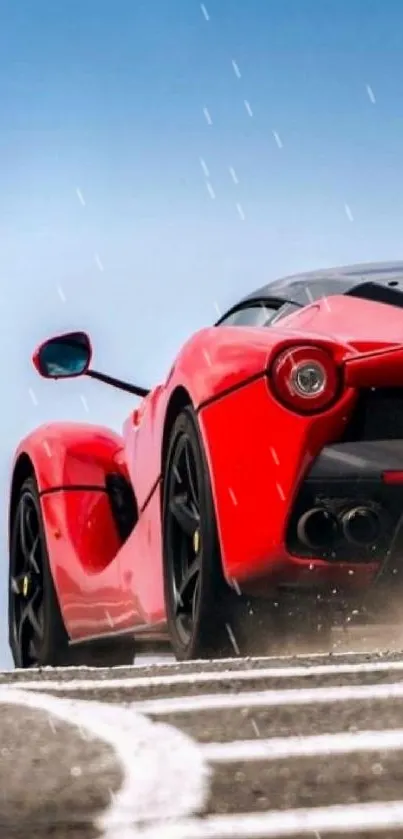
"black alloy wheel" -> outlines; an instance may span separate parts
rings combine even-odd
[[[228,586],[223,577],[220,550],[209,471],[195,413],[188,407],[178,417],[171,432],[163,480],[163,521],[164,589],[168,630],[173,651],[177,659],[182,660],[279,654],[289,639],[297,640],[295,621],[279,605],[277,596],[274,600],[246,596]],[[304,627],[306,634],[320,637],[323,644],[324,631]]]
[[[188,660],[196,658],[219,657],[233,654],[226,629],[226,602],[230,591],[223,578],[213,499],[208,468],[194,412],[188,407],[178,416],[171,433],[164,476],[163,499],[164,582],[168,629],[173,650],[178,660]]]

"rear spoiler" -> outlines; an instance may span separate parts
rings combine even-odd
[[[360,355],[351,356],[344,361],[344,382],[346,386],[358,388],[397,387],[403,387],[403,345],[395,348],[359,354]]]

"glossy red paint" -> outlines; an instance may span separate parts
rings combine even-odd
[[[162,468],[162,442],[165,416],[170,394],[170,390],[159,385],[142,401],[135,415],[131,415],[124,425],[123,434],[125,446],[125,456],[132,484],[135,488],[137,501],[140,511],[144,508],[161,474]]]
[[[43,491],[67,485],[75,485],[104,486],[106,470],[111,470],[111,463],[115,471],[127,471],[126,464],[122,465],[123,439],[111,429],[100,426],[73,422],[65,423],[56,422],[41,426],[22,440],[17,449],[14,460],[14,468],[22,454],[27,453],[33,464],[39,489]]]
[[[344,378],[346,385],[353,387],[399,387],[403,386],[403,347],[389,349],[383,349],[376,352],[364,353],[345,361],[345,369]]]
[[[402,323],[403,313],[402,309],[381,303],[342,295],[335,295],[323,299],[295,313],[280,322],[284,326],[287,322],[296,330],[302,330],[302,334],[337,342],[344,349],[348,350],[353,354],[373,351],[402,346]]]
[[[234,388],[244,387],[246,382],[262,376],[276,354],[281,350],[301,342],[301,333],[293,330],[291,316],[284,320],[284,328],[228,327],[210,328],[197,333],[185,344],[170,372],[166,382],[156,387],[142,402],[139,408],[125,423],[123,435],[125,439],[127,462],[132,482],[135,487],[140,509],[142,509],[162,471],[162,457],[164,425],[169,406],[178,392],[186,394],[188,402],[197,410],[206,402],[222,397]],[[304,334],[303,341],[316,346],[320,344],[333,354],[337,362],[349,353],[348,347],[341,346],[336,340]]]
[[[178,385],[185,387],[190,394],[195,408],[243,384],[251,378],[263,373],[271,363],[274,357],[284,349],[302,343],[325,347],[338,358],[344,358],[349,351],[349,346],[335,337],[324,335],[319,336],[313,332],[302,332],[294,328],[295,313],[281,321],[281,326],[268,328],[229,326],[203,330],[189,340],[179,355],[169,382],[170,389]]]
[[[122,438],[109,429],[78,423],[53,423],[40,427],[21,442],[17,450],[14,463],[14,471],[25,454],[29,456],[35,474],[39,490],[42,494],[41,503],[46,529],[50,564],[67,630],[72,638],[111,631],[111,625],[121,628],[121,587],[116,555],[121,544],[111,514],[107,496],[104,490],[106,473],[113,471],[128,476]],[[101,597],[100,592],[105,588],[106,595]]]
[[[160,487],[157,486],[141,515],[137,526],[119,553],[119,564],[124,600],[132,602],[136,625],[158,625],[165,620],[165,609],[163,587],[162,545],[161,530],[161,510]]]
[[[187,401],[198,413],[200,428],[210,470],[224,571],[229,582],[236,580],[246,592],[266,594],[277,585],[291,583],[303,586],[335,586],[350,592],[368,587],[376,571],[376,565],[351,567],[290,556],[283,541],[291,506],[303,476],[324,445],[339,440],[357,402],[356,382],[374,382],[381,356],[373,364],[373,353],[386,350],[401,354],[402,312],[386,306],[345,296],[320,301],[283,319],[277,327],[224,327],[204,329],[192,337],[180,351],[165,382],[154,388],[134,409],[124,425],[122,437],[103,427],[71,423],[52,423],[36,430],[21,442],[15,457],[16,475],[23,456],[30,458],[42,496],[41,500],[52,570],[68,633],[75,640],[150,626],[159,628],[166,618],[162,577],[161,499],[164,441],[176,413]],[[338,399],[323,413],[312,416],[299,415],[276,400],[270,386],[271,362],[284,349],[304,344],[327,350],[345,382]],[[114,524],[104,490],[106,473],[116,471],[131,479],[140,512],[138,523],[123,546]]]
[[[399,470],[389,470],[382,473],[382,479],[385,484],[393,485],[394,484],[403,484],[403,471]]]
[[[40,353],[43,346],[43,341],[35,350],[32,356],[32,362],[37,372],[41,375],[42,375],[42,370],[41,365],[39,359]]]
[[[101,491],[83,490],[65,491],[61,490],[41,496],[41,505],[46,527],[47,542],[51,569],[58,593],[62,613],[67,630],[72,639],[101,634],[123,628],[122,619],[128,607],[122,595],[118,566],[115,560],[120,543],[110,512],[106,493]]]
[[[348,390],[341,400],[328,411],[320,416],[306,417],[294,414],[270,398],[268,382],[261,379],[204,408],[199,416],[207,451],[217,515],[224,573],[228,581],[234,579],[245,589],[249,581],[253,590],[257,579],[268,586],[305,581],[308,585],[325,582],[350,588],[373,576],[374,568],[355,568],[352,576],[350,567],[340,565],[329,567],[329,563],[290,557],[284,546],[285,531],[290,510],[302,479],[315,457],[326,444],[338,440],[352,412],[357,397]]]

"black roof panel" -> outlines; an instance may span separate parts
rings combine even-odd
[[[237,305],[250,301],[268,298],[285,299],[300,305],[306,305],[325,296],[344,294],[354,294],[356,290],[359,297],[359,288],[369,283],[385,289],[389,287],[395,289],[395,294],[403,294],[403,262],[385,262],[381,263],[367,263],[333,268],[308,272],[289,276],[270,282],[243,298]]]

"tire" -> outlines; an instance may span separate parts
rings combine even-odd
[[[21,487],[15,514],[11,526],[9,569],[9,595],[8,606],[9,642],[15,666],[19,668],[28,668],[42,666],[73,666],[79,664],[90,664],[94,666],[110,666],[114,664],[132,664],[134,657],[134,640],[124,641],[119,649],[114,642],[82,646],[69,646],[68,636],[63,621],[50,567],[44,525],[35,477],[28,477]]]
[[[176,419],[170,436],[164,472],[163,491],[163,517],[164,589],[168,630],[173,651],[178,660],[185,660],[229,656],[234,655],[226,627],[226,606],[230,590],[223,578],[214,506],[208,467],[195,415],[192,409],[186,408]]]
[[[276,606],[280,604],[261,598],[250,598],[236,592],[224,581],[214,505],[208,466],[194,411],[187,407],[176,419],[169,440],[163,480],[163,557],[164,589],[167,625],[172,649],[178,660],[185,660],[245,656],[263,656],[279,654],[290,632],[295,633],[294,622]],[[188,596],[184,598],[183,585],[187,578],[189,583],[186,589]],[[193,501],[197,514],[192,513],[189,505]],[[197,531],[199,545],[195,545],[194,536]],[[188,625],[184,629],[184,617]]]

